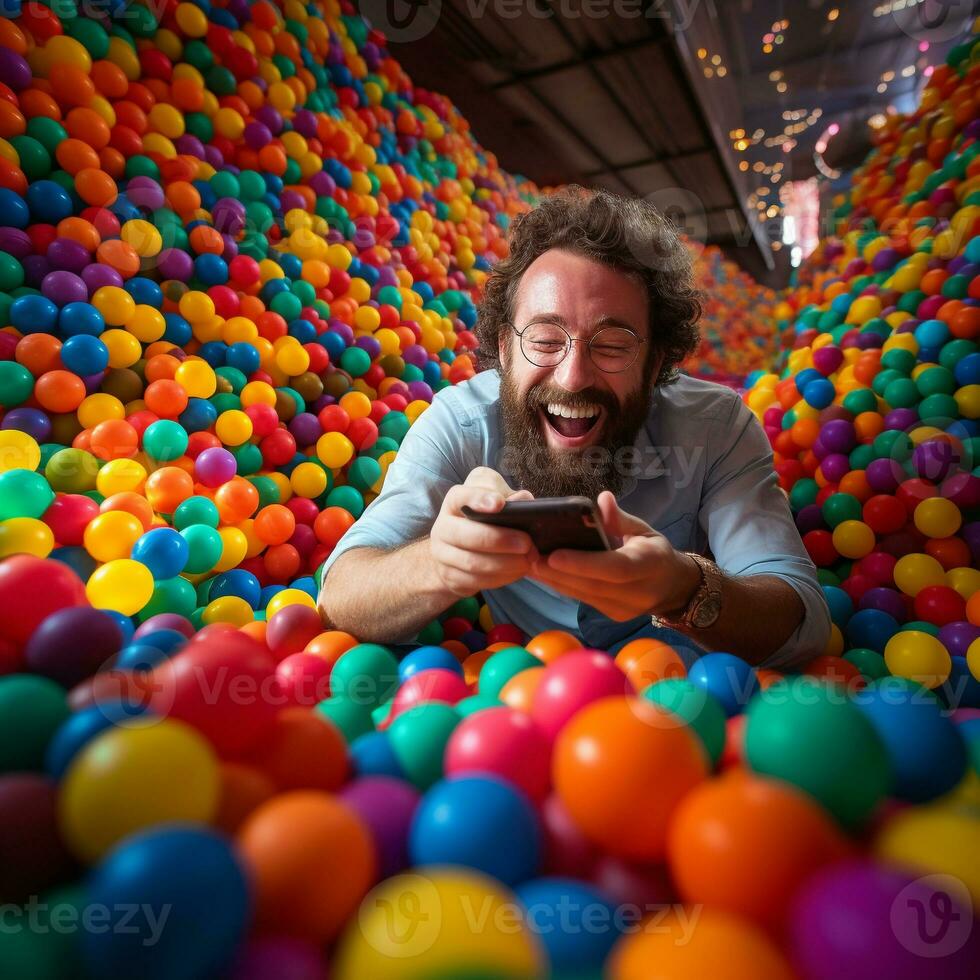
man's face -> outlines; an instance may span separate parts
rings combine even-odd
[[[614,466],[617,449],[632,445],[648,411],[652,379],[658,374],[663,355],[649,359],[648,303],[645,288],[635,280],[603,264],[574,253],[553,248],[532,263],[519,282],[513,322],[519,332],[535,324],[561,324],[572,338],[587,341],[605,327],[628,328],[642,341],[632,366],[616,374],[603,371],[593,361],[586,343],[573,343],[564,359],[552,367],[537,366],[523,355],[517,335],[509,328],[501,332],[501,409],[505,441],[505,470],[536,497],[578,495],[595,498],[602,489],[617,491],[623,479]]]

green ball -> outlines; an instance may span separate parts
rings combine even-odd
[[[379,459],[384,453],[395,451],[396,453],[400,445],[395,440],[389,437],[379,436],[375,443],[364,452],[375,459]]]
[[[444,619],[459,617],[464,619],[471,623],[476,623],[478,619],[480,610],[480,602],[476,597],[472,596],[459,599],[445,612]]]
[[[201,524],[187,526],[179,532],[189,546],[189,555],[184,571],[190,574],[197,574],[211,571],[220,559],[223,551],[223,541],[218,531],[214,528]]]
[[[40,141],[28,135],[11,136],[9,141],[20,157],[20,167],[27,179],[31,182],[46,178],[51,172],[52,166],[51,155]]]
[[[862,519],[862,503],[854,496],[847,493],[836,493],[827,498],[823,505],[821,513],[824,519],[831,528],[835,528],[844,521]]]
[[[715,697],[685,678],[670,678],[653,684],[643,690],[642,696],[653,703],[664,707],[691,727],[704,746],[713,766],[717,765],[723,752],[726,738],[726,714]]]
[[[360,517],[364,509],[364,502],[361,494],[354,486],[345,485],[335,487],[327,493],[325,503],[327,507],[340,507],[348,511],[355,518]]]
[[[174,613],[189,618],[198,606],[196,591],[193,585],[186,579],[179,576],[174,578],[156,581],[153,592],[149,601],[138,614],[138,618],[142,622],[160,613]]]
[[[441,623],[437,620],[433,620],[419,631],[417,635],[417,640],[420,645],[438,645],[442,643],[445,637],[444,631]]]
[[[443,758],[447,742],[462,718],[453,706],[437,702],[431,702],[414,706],[397,716],[388,729],[391,747],[407,779],[420,790],[426,791],[443,776]]]
[[[487,659],[480,671],[478,682],[478,690],[480,694],[496,699],[507,682],[517,674],[526,669],[543,666],[543,662],[523,647],[517,645],[497,651]]]
[[[889,382],[885,387],[881,395],[892,408],[911,407],[917,404],[920,400],[920,396],[915,384],[910,378],[898,378]]]
[[[393,696],[398,684],[398,661],[387,647],[377,644],[364,643],[354,646],[341,655],[334,666],[330,676],[330,691],[332,697],[344,696],[358,705],[374,709],[385,703]]]
[[[191,496],[178,505],[173,516],[173,525],[179,531],[195,524],[203,524],[217,529],[220,521],[220,516],[217,506],[209,498],[201,496]]]
[[[41,474],[25,469],[13,469],[0,473],[0,521],[17,517],[28,517],[38,519],[42,516],[56,496],[47,481]]]
[[[11,674],[0,678],[0,772],[43,770],[46,748],[56,730],[71,715],[64,688],[48,678],[25,674]]]
[[[872,724],[858,707],[837,689],[814,678],[799,676],[781,681],[755,696],[748,706],[745,736],[745,757],[751,769],[793,784],[815,798],[846,828],[859,828],[891,789],[892,774],[886,749]]]
[[[381,478],[382,472],[381,465],[374,459],[369,456],[359,456],[351,464],[348,470],[347,477],[350,485],[362,493],[369,492],[374,484]]]
[[[343,736],[348,745],[361,735],[367,734],[375,730],[370,710],[366,706],[360,705],[345,697],[331,697],[320,702],[316,707],[317,712],[336,726]]]
[[[54,453],[45,466],[44,475],[53,490],[68,493],[80,493],[95,489],[97,476],[100,466],[98,458],[84,450],[73,448],[64,448]]]
[[[262,476],[254,476],[249,478],[249,482],[251,482],[258,492],[259,500],[259,509],[272,504],[279,504],[281,500],[281,494],[278,486],[270,477]]]
[[[844,398],[842,404],[846,410],[856,415],[869,411],[877,411],[877,400],[873,392],[869,389],[859,389],[849,392]]]
[[[875,680],[890,675],[883,656],[879,652],[866,648],[855,648],[845,653],[843,658],[858,668],[864,678],[869,681]]]
[[[400,445],[410,427],[410,423],[406,415],[402,412],[393,410],[383,416],[379,425],[379,435],[385,437],[393,439]]]
[[[0,407],[9,408],[21,405],[32,395],[34,387],[34,377],[27,368],[13,360],[0,361]],[[23,271],[21,267],[20,274],[23,279]]]
[[[153,423],[146,428],[143,435],[143,448],[152,459],[161,462],[169,462],[180,458],[186,452],[188,445],[188,434],[184,428],[175,421],[163,419]]]
[[[351,346],[344,350],[340,358],[340,366],[355,378],[364,375],[371,367],[371,358],[367,351],[362,348]],[[273,300],[273,309],[275,306],[275,300]]]
[[[495,698],[482,694],[476,694],[461,700],[452,707],[464,718],[476,712],[490,708],[500,707],[502,703]]]
[[[64,127],[57,121],[48,117],[36,116],[27,123],[27,134],[41,144],[49,154],[54,154],[61,143],[68,138],[68,134]]]
[[[792,511],[798,512],[805,507],[815,502],[820,489],[816,481],[811,478],[803,478],[796,481],[789,494]]]

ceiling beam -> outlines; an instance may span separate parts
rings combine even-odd
[[[622,164],[617,165],[612,169],[619,171],[657,164],[664,164],[689,158],[712,152],[712,147],[702,146],[694,149],[673,154],[665,154],[649,156]],[[583,175],[589,178],[603,176],[612,171],[602,169],[587,172]]]

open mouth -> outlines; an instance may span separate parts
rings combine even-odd
[[[563,444],[574,445],[585,441],[596,430],[603,411],[602,407],[596,404],[587,404],[574,407],[558,403],[550,403],[541,406],[541,412],[549,429],[559,437]]]

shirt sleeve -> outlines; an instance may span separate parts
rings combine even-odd
[[[449,489],[465,480],[460,442],[461,433],[448,400],[438,396],[410,428],[387,472],[382,490],[336,545],[324,564],[321,581],[325,582],[327,573],[336,560],[347,551],[362,547],[391,550],[428,534]]]
[[[785,643],[765,661],[764,666],[779,669],[796,669],[824,651],[830,634],[831,620],[826,600],[817,578],[815,566],[807,553],[793,519],[788,500],[779,487],[768,439],[752,412],[737,398],[730,414],[721,421],[722,428],[714,434],[724,447],[712,464],[706,479],[699,516],[717,565],[727,573],[736,576],[772,575],[783,579],[797,591],[805,607],[804,619]]]

